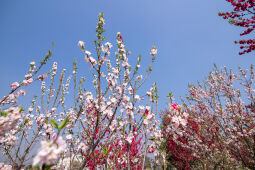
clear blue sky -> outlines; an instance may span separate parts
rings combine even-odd
[[[33,60],[38,61],[44,56],[50,47],[52,42],[56,43],[53,50],[53,59],[47,67],[48,68],[52,65],[52,61],[56,61],[60,64],[60,68],[67,68],[71,72],[71,63],[74,57],[78,58],[79,66],[79,72],[89,72],[88,65],[84,62],[82,54],[77,46],[78,40],[84,40],[88,49],[92,51],[98,12],[104,12],[106,21],[105,27],[107,40],[115,45],[115,36],[117,32],[121,32],[126,44],[127,48],[134,53],[130,57],[131,62],[136,60],[138,54],[142,54],[145,61],[149,56],[149,50],[153,44],[158,47],[158,56],[156,61],[147,88],[152,82],[157,81],[159,87],[160,103],[160,108],[164,109],[164,103],[167,101],[166,96],[169,91],[173,92],[176,98],[183,96],[187,93],[187,84],[203,80],[213,68],[213,63],[215,63],[220,67],[226,66],[236,71],[239,66],[246,68],[255,61],[254,53],[248,55],[238,56],[239,47],[232,42],[241,38],[239,36],[242,28],[237,28],[229,24],[221,18],[217,16],[218,12],[230,9],[230,5],[224,0],[195,0],[191,1],[171,0],[67,0],[45,0],[41,1],[29,0],[0,0],[0,55],[1,59],[0,66],[1,77],[0,92],[1,96],[5,95],[10,90],[9,86],[12,82],[22,80],[24,75],[28,69],[29,62]],[[29,93],[36,93],[32,89]]]

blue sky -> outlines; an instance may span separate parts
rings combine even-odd
[[[52,42],[56,43],[53,49],[53,58],[46,67],[46,70],[51,67],[53,61],[59,62],[59,68],[67,68],[71,73],[71,64],[75,56],[78,61],[79,73],[89,73],[89,66],[83,61],[83,55],[77,45],[78,40],[83,40],[88,50],[93,51],[93,41],[95,38],[95,28],[97,21],[97,16],[99,12],[104,12],[106,23],[105,28],[107,41],[115,44],[115,37],[117,32],[121,32],[127,48],[133,52],[130,57],[131,63],[135,62],[138,55],[142,54],[144,62],[149,59],[149,50],[155,44],[158,48],[158,55],[150,78],[146,87],[149,87],[155,80],[159,86],[160,104],[160,108],[163,109],[167,100],[166,96],[169,91],[173,92],[176,98],[183,96],[187,93],[187,85],[203,80],[213,68],[213,63],[215,63],[220,67],[226,66],[236,71],[239,66],[246,68],[255,61],[254,53],[241,56],[238,55],[239,48],[232,41],[240,39],[239,35],[242,29],[232,26],[217,15],[218,12],[228,10],[232,7],[224,0],[196,0],[192,1],[168,0],[96,0],[53,0],[36,1],[32,0],[0,0],[0,55],[1,59],[0,66],[1,77],[0,92],[1,96],[6,95],[10,88],[9,86],[12,82],[22,80],[28,69],[29,62],[33,60],[40,61],[50,47]],[[34,87],[28,92],[31,94],[37,93]],[[146,61],[141,66],[143,67],[148,63]]]

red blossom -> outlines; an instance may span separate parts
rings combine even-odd
[[[255,15],[254,17],[255,11],[255,1],[253,0],[237,0],[239,1],[233,0],[225,0],[228,2],[233,6],[233,11],[229,12],[218,13],[219,16],[223,17],[223,19],[227,19],[229,22],[229,23],[234,25],[237,26],[245,28],[245,30],[239,35],[242,36],[247,35],[254,31],[255,27]],[[254,39],[250,39],[247,41],[245,40],[235,41],[235,44],[245,44],[245,46],[240,46],[240,50],[241,49],[244,51],[239,52],[240,55],[242,55],[246,53],[250,53],[251,51],[255,50],[255,43]],[[245,50],[242,49],[246,48]],[[246,45],[249,44],[251,45]]]

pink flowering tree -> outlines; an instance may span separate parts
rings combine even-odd
[[[185,103],[183,100],[182,106],[174,104],[170,105],[168,111],[165,113],[163,123],[164,145],[163,149],[167,152],[167,159],[169,163],[183,169],[197,168],[208,169],[222,168],[231,169],[238,167],[252,169],[254,168],[254,149],[255,144],[254,135],[254,87],[253,82],[254,78],[253,65],[250,70],[241,70],[237,75],[226,69],[220,70],[216,68],[209,76],[207,80],[205,80],[203,85],[199,83],[197,86],[193,85],[189,85],[189,94]]]
[[[190,95],[187,99],[195,104],[195,109],[197,113],[202,113],[207,116],[210,121],[209,127],[214,128],[215,140],[218,141],[220,148],[219,152],[225,151],[225,154],[223,158],[219,160],[221,163],[226,160],[236,163],[233,165],[252,169],[254,166],[254,150],[252,149],[255,145],[254,140],[254,133],[253,129],[254,123],[254,112],[253,107],[254,103],[254,99],[253,95],[254,91],[254,84],[253,86],[254,75],[253,64],[249,70],[242,70],[240,67],[238,75],[233,73],[233,72],[226,69],[219,70],[216,68],[214,72],[211,73],[203,88],[201,84],[197,87],[193,86],[190,87]]]
[[[228,2],[233,6],[233,11],[229,12],[226,12],[218,13],[218,15],[224,17],[222,18],[228,20],[230,24],[240,27],[242,27],[245,29],[240,35],[240,36],[251,35],[255,28],[255,4],[254,0],[225,0]],[[238,53],[241,55],[246,53],[250,53],[250,52],[255,50],[255,42],[254,38],[250,38],[250,39],[235,41],[236,44],[240,44],[240,49],[242,49],[242,51]]]
[[[28,72],[25,76],[24,80],[19,82],[15,82],[10,85],[11,89],[10,93],[2,98],[0,101],[0,109],[1,113],[0,122],[0,148],[2,152],[3,156],[7,157],[11,166],[5,166],[3,163],[1,168],[14,168],[19,169],[23,167],[23,163],[27,160],[27,156],[30,150],[32,145],[37,137],[38,137],[39,131],[34,131],[35,134],[33,138],[29,140],[28,137],[29,134],[33,128],[33,122],[31,121],[31,117],[34,117],[30,114],[32,109],[30,107],[26,115],[24,108],[18,104],[18,98],[25,95],[26,93],[24,89],[21,89],[26,86],[30,86],[34,81],[42,81],[46,78],[49,73],[38,75],[41,69],[51,57],[51,51],[50,49],[47,55],[46,55],[37,68],[34,61],[31,62]],[[43,128],[40,125],[38,128],[39,129]]]
[[[48,169],[52,167],[59,168],[63,167],[84,169],[86,167],[90,169],[95,169],[98,167],[115,168],[136,169],[143,169],[146,155],[153,145],[149,140],[153,136],[155,132],[159,131],[158,127],[159,121],[155,121],[157,110],[158,89],[155,82],[145,94],[139,96],[138,92],[142,92],[141,88],[152,71],[152,67],[157,51],[156,47],[152,47],[150,51],[151,58],[151,63],[147,70],[145,76],[140,75],[141,56],[138,57],[136,65],[133,68],[129,63],[128,58],[131,53],[125,48],[124,39],[120,33],[116,33],[117,49],[113,56],[109,54],[112,47],[112,43],[106,42],[103,34],[105,21],[102,12],[98,17],[98,23],[96,28],[95,53],[93,56],[87,48],[82,40],[77,43],[84,54],[84,58],[91,70],[93,80],[90,86],[94,88],[92,92],[87,89],[84,76],[78,81],[77,75],[78,69],[76,60],[74,61],[72,76],[65,78],[66,74],[64,68],[58,76],[57,72],[57,64],[55,61],[51,70],[47,73],[42,74],[35,78],[40,69],[47,61],[51,55],[51,50],[36,70],[35,62],[31,62],[29,73],[22,82],[16,82],[11,85],[12,91],[0,101],[3,108],[1,114],[0,127],[1,125],[0,142],[0,147],[6,157],[13,168],[20,169],[31,163],[33,168]],[[23,90],[17,91],[23,86],[27,86],[36,80],[41,81],[41,94],[33,99],[31,105],[25,109],[9,106],[18,104],[17,96],[26,94]],[[65,102],[67,97],[73,97],[73,103],[71,107]],[[71,83],[73,88],[69,89]],[[70,90],[73,94],[68,94]],[[78,166],[74,164],[78,162]]]

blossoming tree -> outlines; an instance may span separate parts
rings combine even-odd
[[[197,86],[193,85],[189,85],[189,94],[186,101],[183,101],[182,107],[175,104],[172,104],[164,115],[163,124],[163,148],[166,152],[169,163],[177,167],[185,169],[197,168],[206,169],[225,168],[223,169],[244,168],[253,169],[255,165],[254,162],[254,125],[255,121],[254,108],[254,87],[253,83],[254,77],[253,65],[249,71],[240,69],[239,74],[235,74],[227,69],[219,70],[216,68],[209,76],[203,85],[199,83]]]
[[[67,78],[65,83],[65,69],[62,70],[59,78],[58,85],[56,85],[57,73],[57,64],[55,61],[51,70],[47,73],[42,74],[35,78],[43,65],[47,62],[51,55],[51,50],[36,70],[35,62],[31,62],[29,73],[25,76],[25,80],[21,82],[16,82],[11,85],[12,91],[0,101],[2,107],[0,123],[0,148],[13,168],[18,169],[22,169],[32,161],[32,167],[41,169],[58,168],[68,167],[70,169],[74,168],[74,164],[78,161],[78,168],[81,169],[87,168],[94,169],[99,166],[109,168],[143,169],[146,155],[148,150],[151,146],[149,139],[157,129],[159,122],[154,120],[157,113],[157,101],[158,97],[156,84],[153,84],[149,91],[143,95],[137,94],[152,71],[152,67],[157,51],[156,47],[152,47],[150,54],[152,56],[151,65],[148,67],[146,76],[139,75],[140,68],[141,56],[138,57],[137,64],[133,67],[129,64],[128,57],[131,53],[125,48],[123,37],[120,33],[117,33],[117,52],[113,56],[109,54],[113,44],[105,41],[103,34],[105,21],[102,12],[98,17],[98,23],[96,28],[97,38],[94,42],[95,44],[95,54],[93,55],[88,50],[82,40],[77,43],[84,54],[85,61],[89,64],[92,74],[94,91],[89,91],[85,86],[85,76],[77,82],[77,61],[73,63],[73,74]],[[26,93],[22,90],[18,91],[21,87],[29,85],[36,80],[41,81],[41,96],[33,99],[30,107],[26,108],[18,107],[17,97]],[[69,108],[66,102],[66,97],[73,97],[73,106]],[[73,89],[69,90],[71,79],[73,79]],[[68,157],[68,162],[63,160]],[[67,94],[71,90],[73,94]],[[39,149],[33,149],[38,146]]]

